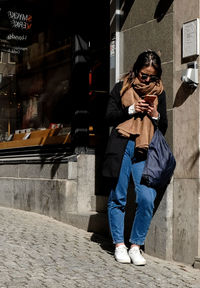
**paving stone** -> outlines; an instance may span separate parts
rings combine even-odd
[[[6,208],[0,207],[0,288],[60,288],[64,287],[77,288],[108,288],[124,288],[128,287],[141,288],[200,288],[200,274],[199,270],[184,264],[170,261],[166,261],[144,254],[147,261],[147,265],[142,267],[135,266],[132,264],[120,264],[115,261],[113,255],[113,245],[101,236],[90,233],[39,214]]]

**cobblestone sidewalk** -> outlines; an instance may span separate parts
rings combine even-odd
[[[142,267],[137,267],[132,264],[120,264],[115,261],[113,257],[113,248],[111,244],[99,236],[84,231],[38,214],[11,209],[4,208],[0,208],[0,288],[60,288],[64,287],[71,288],[79,287],[84,288],[105,288],[124,288],[128,287],[139,288],[154,288],[158,287],[165,288],[200,288],[200,271],[189,266],[174,262],[169,262],[145,255],[147,261],[147,265]]]

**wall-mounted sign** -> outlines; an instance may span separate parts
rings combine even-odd
[[[182,49],[183,53],[183,58],[199,55],[199,18],[196,19],[183,24],[183,41],[182,45],[183,45]]]

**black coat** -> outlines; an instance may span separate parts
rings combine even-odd
[[[120,91],[122,87],[123,82],[118,82],[114,87],[112,91],[109,99],[105,117],[105,120],[108,126],[113,126],[113,128],[109,138],[105,154],[103,166],[103,176],[117,178],[119,175],[121,164],[126,146],[129,139],[120,135],[115,128],[119,124],[127,120],[131,117],[128,113],[128,108],[124,109],[122,108],[121,101]],[[160,118],[157,124],[157,121],[153,121],[155,125],[157,125],[160,130],[164,135],[168,127],[168,123],[166,111],[166,95],[164,91],[158,96],[158,105],[157,109],[160,114]]]

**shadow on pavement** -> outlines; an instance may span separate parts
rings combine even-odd
[[[91,241],[99,244],[101,248],[109,254],[113,255],[114,251],[114,244],[113,246],[111,238],[107,237],[105,237],[101,235],[94,233],[91,238]]]

